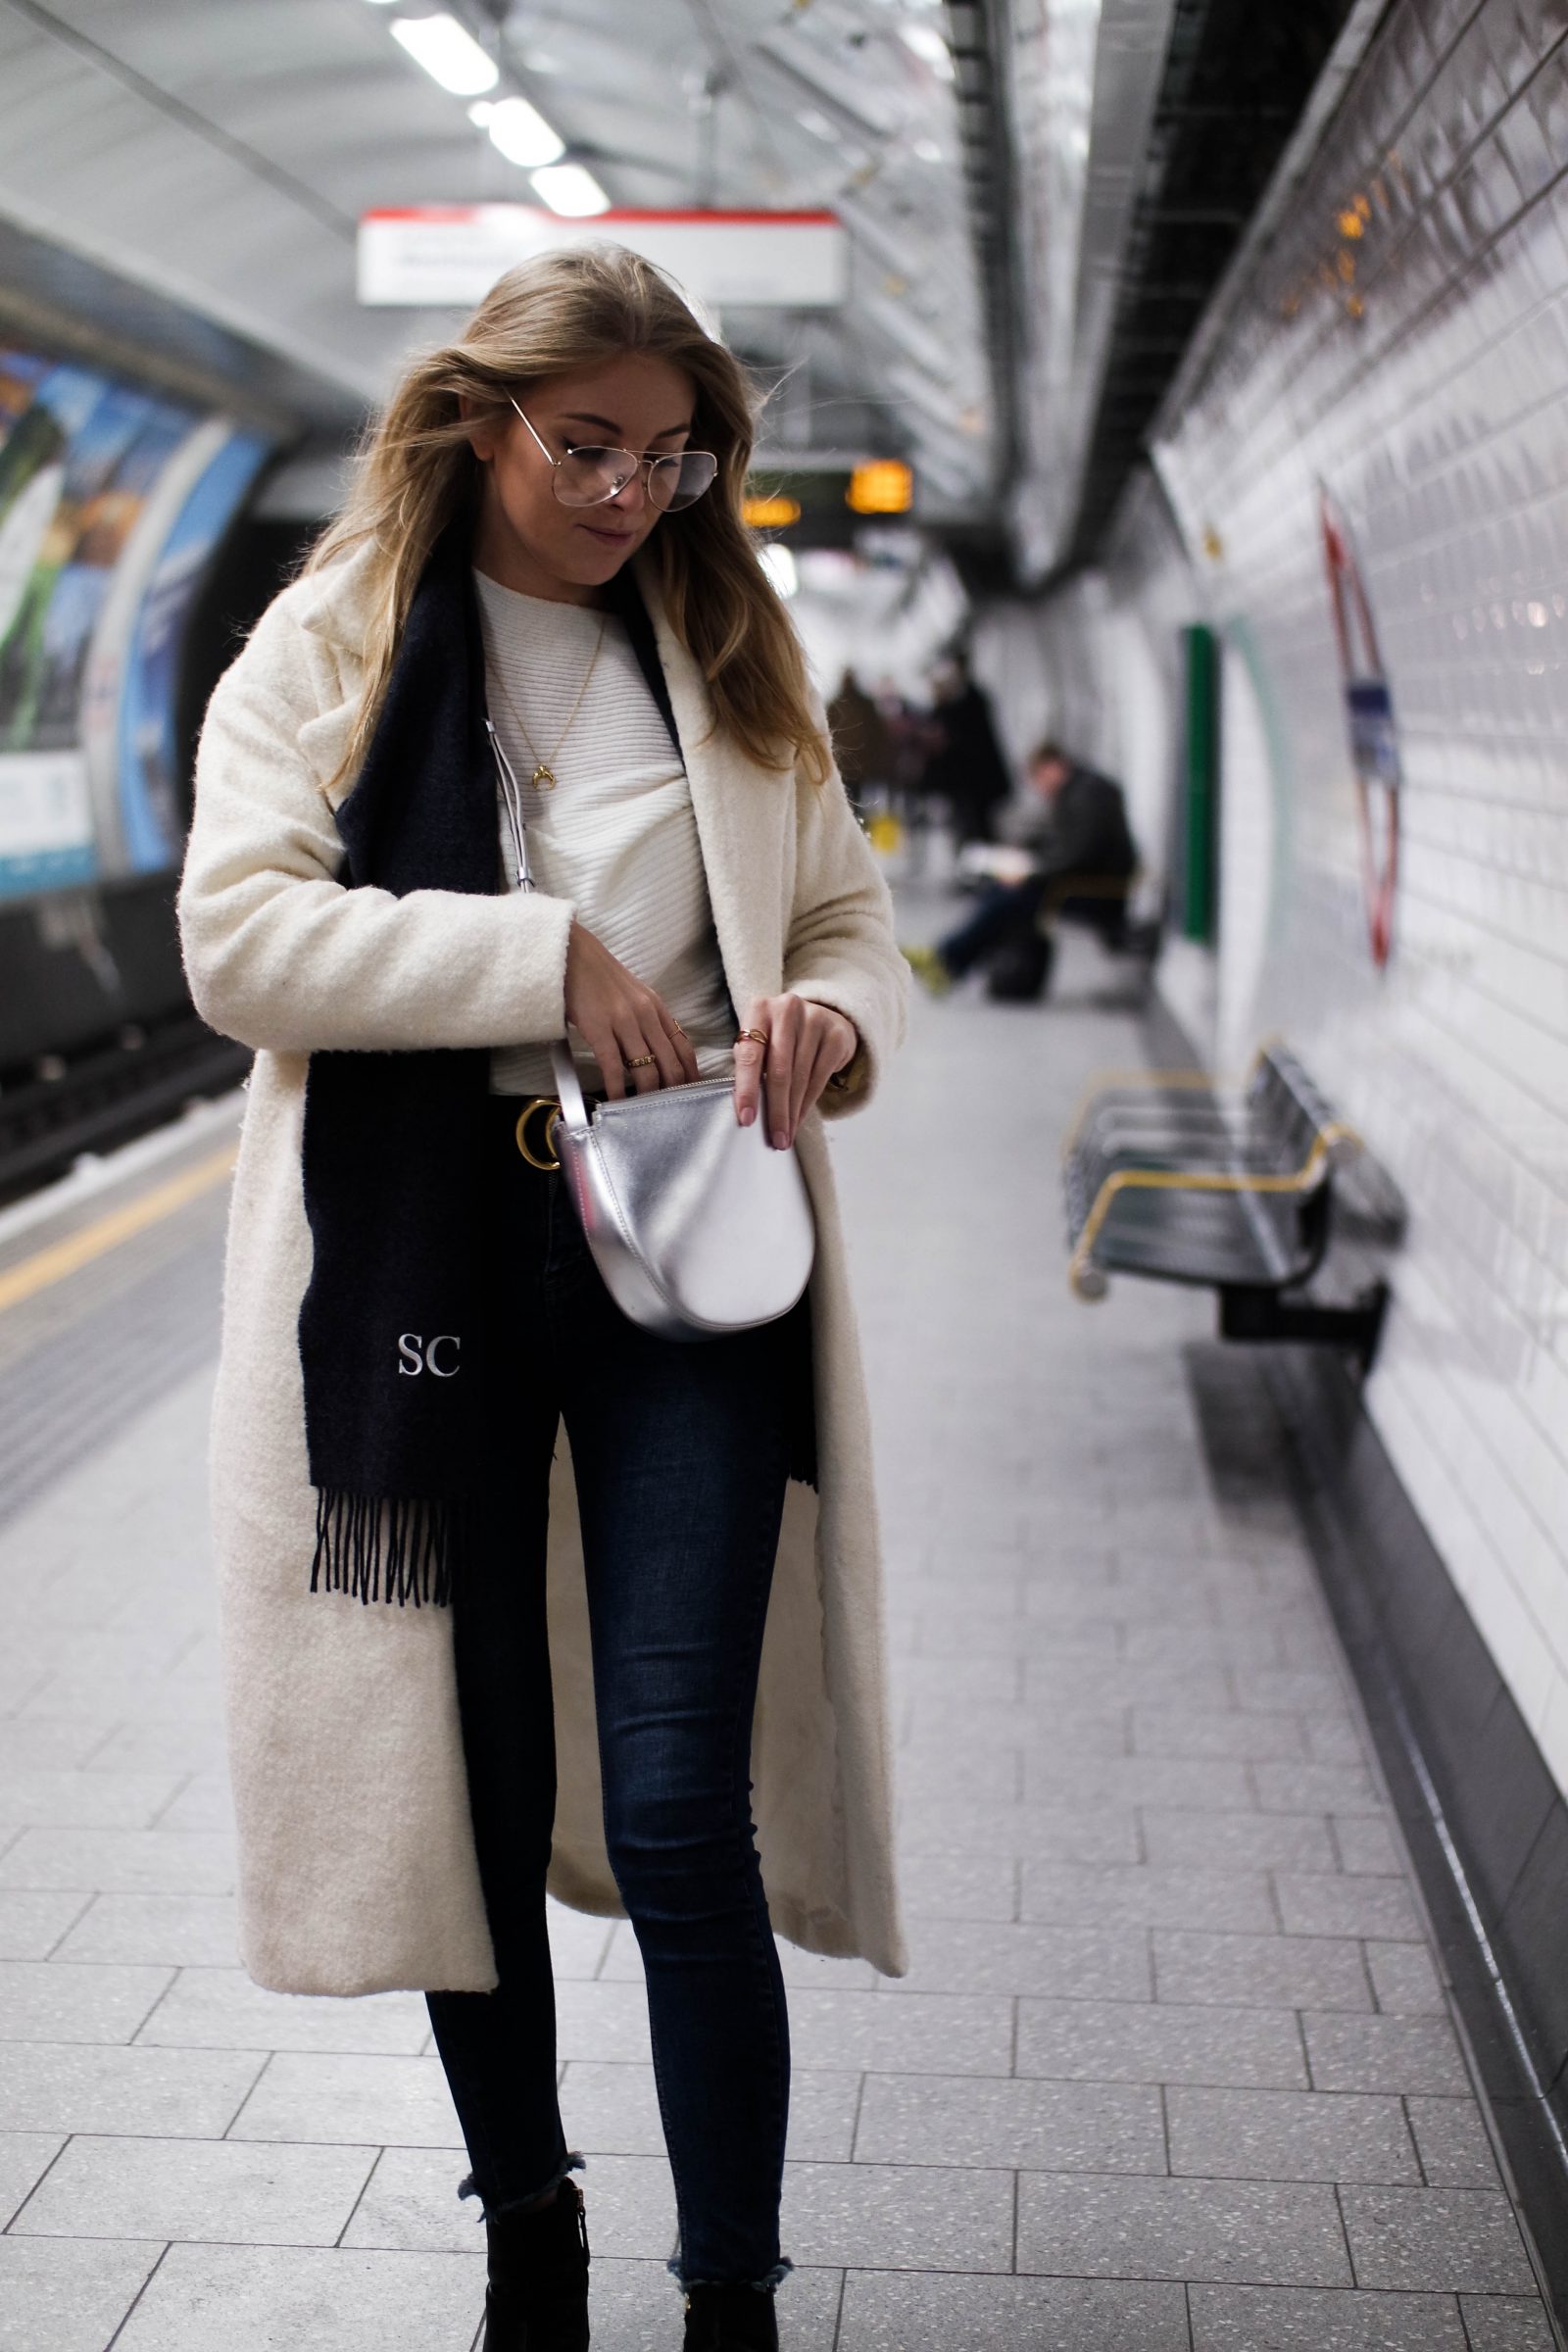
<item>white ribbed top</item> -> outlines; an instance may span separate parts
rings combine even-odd
[[[531,871],[540,892],[572,902],[577,918],[664,1003],[690,1036],[703,1077],[729,1075],[734,1035],[687,778],[621,623],[595,609],[524,596],[475,572],[490,684],[489,712],[519,782]],[[548,1043],[501,1048],[492,1055],[491,1091],[507,1094],[553,1094]],[[498,808],[504,870],[514,882],[517,860],[503,802]],[[603,1075],[575,1038],[583,1084],[600,1089]],[[566,728],[602,626],[603,640],[586,695]],[[531,785],[532,770],[541,760],[556,772],[556,788]]]

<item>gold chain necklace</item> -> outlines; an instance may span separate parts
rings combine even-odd
[[[568,717],[548,760],[540,755],[508,687],[498,660],[492,659],[489,664],[490,672],[522,741],[535,763],[529,781],[533,789],[555,790],[559,781],[552,762],[558,759],[580,711],[600,655],[608,623],[607,613],[602,618],[589,661]]]

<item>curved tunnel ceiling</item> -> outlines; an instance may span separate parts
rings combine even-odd
[[[842,315],[737,309],[723,319],[727,336],[768,378],[790,370],[766,435],[787,447],[907,455],[917,466],[927,514],[970,516],[988,504],[992,471],[988,367],[960,170],[952,72],[935,0],[823,0],[782,11],[777,0],[596,0],[524,8],[445,0],[501,56],[507,87],[530,97],[617,204],[650,208],[837,209],[851,232],[853,295]],[[323,407],[355,411],[382,396],[404,350],[451,331],[457,313],[363,311],[354,298],[355,229],[363,210],[415,203],[529,200],[527,179],[391,38],[392,9],[344,0],[0,0],[0,216],[282,358],[321,385]],[[408,15],[431,14],[435,0],[407,0]]]
[[[527,179],[391,36],[394,19],[447,8],[492,50],[509,89],[531,99],[615,204],[643,208],[835,209],[851,235],[851,297],[840,313],[735,308],[722,321],[730,342],[778,387],[763,435],[771,455],[907,455],[918,470],[921,516],[1031,582],[1091,559],[1183,353],[1339,41],[1369,30],[1383,0],[1297,0],[1280,12],[1235,0],[0,0],[0,287],[23,258],[61,248],[236,339],[229,370],[335,430],[383,394],[405,350],[450,333],[461,313],[362,310],[354,294],[356,225],[367,209],[531,197]]]

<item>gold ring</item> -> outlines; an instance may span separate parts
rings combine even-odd
[[[623,1060],[622,1067],[628,1071],[650,1066],[655,1066],[657,1062],[657,1056],[651,1053],[629,1059]]]
[[[750,1041],[758,1043],[765,1049],[770,1041],[767,1034],[751,1028],[741,1030],[735,1042],[737,1046],[742,1042]]]
[[[514,1132],[518,1152],[529,1165],[543,1172],[555,1172],[562,1166],[559,1157],[540,1158],[530,1146],[527,1135],[528,1121],[540,1110],[547,1111],[543,1139],[546,1152],[555,1152],[555,1129],[561,1115],[559,1102],[553,1098],[534,1098],[529,1101],[517,1119]]]

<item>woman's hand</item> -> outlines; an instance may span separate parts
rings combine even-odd
[[[753,1037],[742,1036],[735,1049],[737,1116],[741,1125],[751,1125],[764,1097],[769,1141],[780,1150],[793,1144],[804,1114],[815,1103],[832,1076],[852,1060],[860,1043],[854,1023],[835,1009],[793,995],[754,1000],[745,1018],[745,1030],[760,1032],[768,1040],[765,1048]]]
[[[590,931],[574,918],[569,930],[565,971],[565,1010],[568,1021],[583,1036],[599,1064],[608,1096],[616,1100],[625,1094],[628,1080],[639,1094],[695,1080],[700,1076],[696,1055],[686,1036],[658,996],[634,977]],[[625,1065],[651,1055],[653,1060],[630,1070]]]

